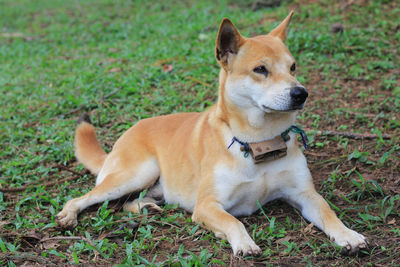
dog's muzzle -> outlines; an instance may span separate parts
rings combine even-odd
[[[293,109],[299,109],[303,108],[305,102],[308,96],[308,93],[304,87],[296,86],[297,87],[293,87],[290,89],[291,105]]]

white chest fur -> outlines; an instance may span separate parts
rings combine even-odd
[[[217,164],[214,169],[215,178],[215,186],[219,200],[225,210],[235,216],[240,215],[247,215],[251,214],[259,208],[258,203],[262,205],[269,201],[279,198],[285,198],[286,195],[299,193],[309,187],[311,180],[311,176],[307,166],[306,160],[301,152],[288,149],[288,155],[275,161],[258,164],[254,164],[252,157],[244,158],[242,151],[233,152],[237,163],[234,168],[221,164]],[[288,146],[296,144],[289,142]]]

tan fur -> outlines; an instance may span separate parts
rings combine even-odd
[[[258,255],[261,251],[248,234],[242,223],[233,216],[238,215],[248,215],[258,209],[257,202],[264,204],[273,199],[282,198],[301,210],[304,216],[325,232],[341,246],[349,246],[352,252],[366,246],[363,236],[345,227],[336,216],[322,197],[315,191],[305,158],[300,150],[293,134],[287,143],[288,151],[285,157],[268,163],[254,164],[251,158],[244,157],[237,143],[227,148],[234,136],[247,142],[259,142],[274,138],[295,122],[296,113],[289,89],[300,85],[290,68],[294,60],[284,43],[292,12],[282,23],[268,35],[249,38],[242,37],[231,22],[225,18],[221,23],[216,44],[216,56],[221,68],[219,79],[220,84],[217,104],[202,113],[185,113],[156,117],[140,121],[121,136],[107,157],[98,142],[92,125],[81,122],[76,132],[76,157],[90,170],[98,175],[95,188],[82,197],[68,201],[58,216],[60,225],[65,227],[76,226],[78,213],[92,204],[121,197],[126,194],[148,188],[150,192],[159,192],[168,203],[175,203],[193,213],[193,220],[213,231],[219,237],[228,239],[235,254]],[[253,71],[261,65],[268,69],[268,76]],[[137,211],[141,208],[137,201],[126,208]],[[143,202],[151,206],[153,194]]]
[[[294,13],[292,10],[289,14],[281,24],[271,31],[269,35],[274,36],[279,38],[284,42],[286,41],[287,35],[288,26]]]
[[[100,145],[97,139],[94,127],[90,124],[83,121],[79,125],[76,130],[75,137],[75,155],[80,162],[94,174],[98,174],[102,166],[107,155],[106,154]]]

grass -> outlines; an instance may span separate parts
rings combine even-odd
[[[395,1],[355,1],[348,5],[329,0],[313,1],[285,1],[280,7],[251,9],[252,1],[164,1],[159,3],[147,1],[48,1],[3,1],[0,10],[0,117],[0,185],[3,189],[27,187],[20,192],[0,192],[0,264],[12,266],[35,262],[44,265],[89,264],[94,265],[221,265],[299,265],[398,266],[400,242],[400,179],[400,86],[399,59],[400,36],[398,16],[400,7]],[[223,17],[229,17],[245,36],[266,33],[279,23],[292,8],[296,10],[287,44],[297,61],[299,80],[309,89],[310,97],[306,109],[299,116],[298,123],[307,129],[312,149],[305,152],[318,190],[328,201],[345,224],[367,236],[372,244],[370,248],[353,257],[340,255],[340,250],[320,231],[309,226],[296,210],[279,201],[266,204],[259,213],[240,219],[263,252],[260,258],[240,258],[232,256],[229,244],[191,222],[190,215],[176,206],[164,205],[162,213],[130,214],[121,209],[124,199],[95,206],[83,212],[75,229],[66,232],[57,228],[54,218],[68,199],[82,195],[93,187],[95,178],[75,162],[72,141],[76,118],[85,111],[90,112],[102,142],[109,150],[118,136],[140,119],[168,113],[204,110],[216,100],[218,67],[214,57],[214,42],[219,23]],[[326,130],[377,134],[379,138],[359,140],[321,134]],[[343,24],[344,32],[332,33],[329,29],[337,21]],[[391,139],[384,139],[381,134],[391,134]]]

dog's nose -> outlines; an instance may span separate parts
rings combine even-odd
[[[294,106],[298,106],[303,104],[308,96],[308,93],[304,87],[296,86],[297,87],[292,87],[290,90],[290,94],[292,101],[292,105]]]

